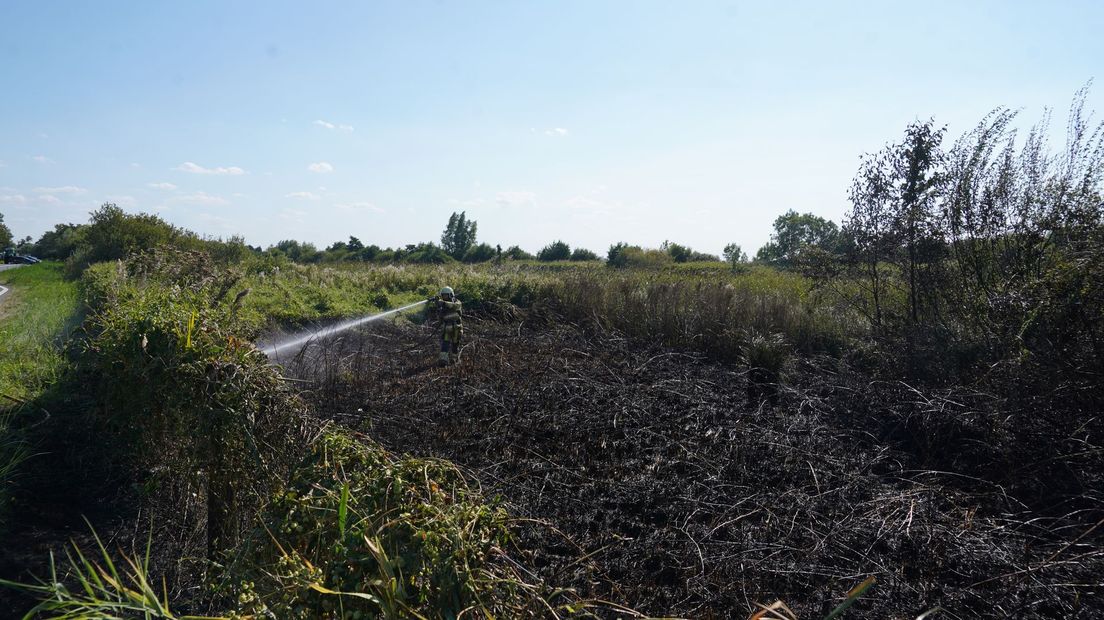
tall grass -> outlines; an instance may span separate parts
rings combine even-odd
[[[235,285],[238,291],[249,290],[240,313],[253,331],[274,323],[298,323],[370,312],[428,296],[445,284],[455,288],[468,309],[496,312],[515,307],[549,310],[573,322],[592,322],[641,339],[701,350],[722,358],[743,357],[748,333],[779,334],[798,351],[838,351],[847,341],[865,334],[867,321],[837,298],[821,295],[807,278],[768,267],[754,267],[735,272],[722,264],[699,263],[654,269],[615,269],[593,264],[556,264],[511,262],[502,264],[425,266],[346,265],[337,267],[291,265],[283,269],[252,273]]]

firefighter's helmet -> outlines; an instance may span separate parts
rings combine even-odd
[[[445,299],[451,301],[454,295],[454,291],[451,287],[445,286],[440,290],[439,295],[442,299]]]

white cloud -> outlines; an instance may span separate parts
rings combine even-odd
[[[185,204],[204,205],[228,205],[229,201],[219,196],[210,194],[203,191],[199,191],[192,194],[178,196],[171,199],[173,202]]]
[[[43,155],[36,155],[31,158],[36,162],[42,164],[53,163],[52,159]]]
[[[613,203],[599,200],[585,196],[576,196],[566,201],[564,204],[567,208],[580,212],[585,216],[608,216],[622,210],[623,205],[617,202]]]
[[[203,212],[197,214],[198,219],[206,225],[222,229],[231,229],[231,223],[227,218],[214,214]]]
[[[55,196],[48,194],[43,194],[38,197],[37,201],[41,203],[56,205],[62,202],[60,199]]]
[[[341,203],[335,204],[334,207],[340,210],[350,212],[363,212],[386,213],[385,209],[370,202],[363,202]]]
[[[133,207],[137,204],[137,200],[133,196],[127,195],[117,195],[115,196],[107,196],[105,200],[108,202],[115,204],[121,207]]]
[[[307,166],[307,169],[312,172],[323,174],[333,172],[334,168],[330,163],[326,162],[315,162],[317,163],[312,163]]]
[[[347,124],[336,124],[323,120],[319,119],[312,122],[317,126],[322,127],[328,130],[339,130],[349,132],[354,131],[354,127]]]
[[[278,217],[281,219],[297,223],[303,223],[308,214],[304,211],[285,208],[278,213]]]
[[[61,186],[59,187],[38,187],[33,190],[34,192],[42,194],[83,194],[87,192],[87,189],[75,186]]]
[[[140,164],[136,162],[132,162],[131,164],[130,162],[130,167],[137,169],[137,168],[141,168],[141,164]]]
[[[242,175],[246,173],[242,168],[236,166],[224,167],[206,168],[189,161],[183,163],[174,169],[195,174],[220,175],[229,175],[233,176]]]
[[[2,160],[0,160],[0,168],[3,168],[7,166],[6,162],[5,162]]]
[[[148,183],[147,186],[155,189],[168,190],[174,190],[179,187],[174,184],[167,182],[158,182],[156,183]]]
[[[306,191],[301,191],[297,192],[292,192],[285,195],[285,197],[290,198],[314,201],[320,200],[320,196],[310,192]]]
[[[530,207],[535,205],[536,201],[536,196],[533,192],[525,191],[503,191],[496,194],[495,202],[501,207]]]
[[[28,201],[25,196],[21,194],[4,194],[0,196],[0,204],[24,204]]]
[[[568,130],[566,128],[557,127],[544,130],[545,135],[559,137],[568,135]]]

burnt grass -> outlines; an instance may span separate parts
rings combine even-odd
[[[380,324],[337,341],[308,347],[288,367],[320,414],[369,435],[394,451],[451,460],[490,498],[497,498],[517,516],[515,559],[546,583],[574,588],[582,597],[612,601],[650,615],[701,618],[747,617],[760,604],[782,599],[802,618],[822,618],[868,575],[878,580],[846,617],[911,618],[939,606],[941,618],[1104,616],[1102,529],[1101,452],[1089,441],[1099,437],[1100,422],[1087,416],[1077,433],[1037,413],[1037,403],[1012,408],[1009,399],[963,389],[924,390],[898,381],[877,381],[837,358],[794,358],[775,399],[749,398],[748,368],[531,315],[524,321],[469,320],[460,364],[437,369],[432,331],[407,323]]]

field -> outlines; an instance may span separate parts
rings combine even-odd
[[[872,575],[878,583],[854,610],[856,617],[901,617],[941,606],[949,617],[1059,615],[1078,595],[1073,583],[1092,583],[1102,566],[1098,560],[1083,564],[1048,564],[1063,531],[1082,526],[1077,512],[1100,498],[1082,497],[1080,506],[1044,507],[1025,504],[1038,489],[1018,476],[990,470],[970,427],[995,412],[970,409],[997,405],[981,396],[968,406],[945,393],[923,393],[901,383],[871,381],[839,360],[820,355],[794,362],[786,386],[772,403],[749,396],[748,371],[695,352],[642,344],[620,334],[566,323],[558,316],[538,313],[508,323],[477,316],[460,366],[442,371],[431,366],[432,346],[413,347],[425,331],[404,323],[377,328],[304,350],[288,371],[308,383],[318,414],[370,435],[392,450],[454,461],[491,496],[500,496],[517,521],[519,553],[543,579],[573,587],[585,596],[617,601],[648,614],[717,619],[781,598],[803,617],[824,617],[857,583]],[[921,437],[938,429],[945,437]]]
[[[1102,501],[1098,418],[1079,418],[1010,390],[902,380],[841,288],[827,292],[800,275],[759,266],[736,271],[719,264],[617,270],[600,265],[515,263],[477,266],[275,266],[265,262],[219,265],[201,252],[165,250],[92,267],[80,281],[87,317],[67,357],[44,341],[37,366],[59,374],[52,390],[33,392],[17,412],[49,410],[49,421],[16,429],[53,458],[23,462],[16,494],[20,506],[0,577],[32,584],[71,537],[86,554],[108,539],[99,566],[128,566],[114,582],[96,583],[98,569],[71,556],[60,581],[32,588],[10,605],[103,612],[115,604],[151,616],[363,613],[367,617],[445,617],[467,608],[480,617],[744,617],[779,599],[801,618],[826,618],[842,601],[853,600],[847,617],[915,617],[935,608],[946,618],[1096,614],[1102,555],[1095,518]],[[456,288],[466,307],[466,340],[458,366],[435,367],[436,333],[418,312],[367,325],[333,340],[313,343],[273,367],[249,342],[423,299],[445,282]],[[872,578],[873,586],[849,600],[847,592]]]

